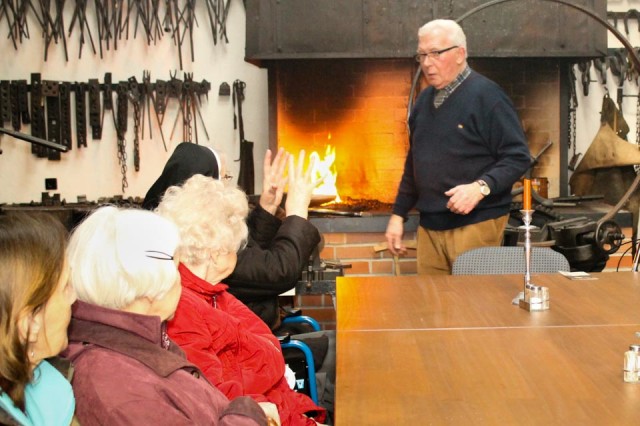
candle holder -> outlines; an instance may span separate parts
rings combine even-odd
[[[525,240],[524,244],[525,258],[524,291],[517,296],[519,307],[528,311],[540,311],[549,309],[549,291],[547,287],[537,286],[531,282],[531,230],[535,228],[531,223],[534,210],[528,209],[521,210],[524,225],[519,228],[525,229]]]

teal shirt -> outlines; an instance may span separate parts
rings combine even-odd
[[[25,400],[26,414],[15,406],[9,396],[5,392],[0,393],[0,406],[20,423],[26,426],[34,426],[47,425],[56,426],[60,425],[68,426],[72,420],[75,408],[75,400],[70,383],[50,364],[46,361],[42,361],[36,368],[34,372],[34,380],[25,388]]]

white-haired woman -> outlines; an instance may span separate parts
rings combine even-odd
[[[248,395],[259,401],[269,401],[276,404],[283,425],[316,425],[315,420],[325,420],[325,410],[317,406],[306,395],[293,391],[288,385],[284,375],[285,365],[278,340],[267,325],[246,306],[227,291],[228,285],[221,283],[235,269],[238,251],[246,241],[248,233],[245,219],[249,209],[246,196],[241,190],[209,177],[194,175],[180,187],[174,186],[168,189],[156,211],[176,224],[180,231],[181,241],[176,253],[180,260],[179,268],[183,289],[175,316],[168,324],[169,335],[184,349],[189,360],[201,368],[206,377],[229,397]],[[291,158],[290,169],[294,165]]]
[[[69,329],[69,347],[65,354],[76,366],[72,384],[77,397],[77,418],[83,426],[95,424],[196,424],[253,425],[266,424],[267,419],[260,407],[248,398],[239,398],[231,402],[199,374],[198,368],[188,362],[183,353],[168,337],[165,331],[165,321],[173,317],[181,292],[180,282],[173,254],[179,242],[179,233],[172,223],[153,213],[141,210],[126,210],[108,206],[98,209],[80,224],[73,233],[68,248],[68,256],[72,269],[70,280],[78,295]]]

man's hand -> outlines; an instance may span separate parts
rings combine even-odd
[[[285,177],[285,169],[290,155],[281,147],[272,162],[272,154],[271,150],[267,150],[264,160],[263,173],[263,190],[259,202],[261,207],[265,210],[274,215],[283,198],[283,193],[287,180]]]
[[[474,182],[469,184],[459,185],[445,192],[445,195],[450,196],[447,207],[450,211],[457,214],[465,215],[471,212],[484,197],[480,191],[480,185],[476,182]]]
[[[385,235],[387,242],[388,246],[388,250],[394,255],[406,254],[407,250],[402,241],[404,226],[404,220],[401,216],[393,214],[390,218],[388,224]]]

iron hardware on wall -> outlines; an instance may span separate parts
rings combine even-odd
[[[16,2],[12,0],[0,0],[0,34],[7,34],[17,51],[30,36],[29,22],[37,22],[40,27],[35,33],[42,34],[44,42],[44,60],[47,61],[51,48],[62,49],[66,61],[68,61],[67,38],[73,36],[79,37],[78,59],[82,57],[83,50],[87,41],[93,54],[99,54],[102,60],[105,50],[117,50],[119,41],[137,37],[139,31],[147,46],[153,46],[168,37],[177,48],[180,69],[183,70],[183,46],[188,45],[191,61],[195,59],[193,33],[198,24],[196,4],[195,0],[129,0],[96,0],[94,7],[87,8],[87,0],[75,0],[68,27],[65,28],[65,17],[69,18],[69,7],[65,8],[65,0]],[[209,21],[214,46],[218,41],[228,43],[227,30],[227,19],[232,0],[205,0],[207,8],[207,16],[200,17],[202,22]],[[3,21],[7,27],[3,29]]]
[[[169,102],[177,102],[174,127],[181,116],[183,132],[180,141],[198,142],[198,116],[207,140],[209,138],[200,109],[203,95],[207,97],[212,85],[207,80],[194,81],[192,73],[185,73],[183,81],[178,76],[178,72],[171,73],[171,80],[152,82],[149,71],[143,71],[142,84],[134,77],[114,84],[110,73],[106,73],[103,84],[97,79],[91,79],[87,82],[65,82],[45,80],[37,73],[31,74],[31,83],[27,84],[26,80],[0,80],[0,132],[25,140],[24,134],[20,133],[23,124],[31,124],[32,153],[38,157],[46,157],[51,160],[61,160],[61,153],[72,150],[74,137],[78,148],[87,147],[87,122],[91,127],[93,140],[101,140],[105,114],[113,113],[113,124],[117,134],[118,154],[122,171],[123,192],[127,186],[126,143],[127,124],[131,111],[134,121],[133,131],[134,165],[136,172],[141,168],[139,144],[144,135],[145,120],[148,124],[148,136],[152,138],[152,108],[165,151],[167,147],[162,126]],[[75,127],[71,117],[72,94],[74,99]],[[12,132],[1,128],[9,124],[14,128]],[[114,91],[116,95],[115,111],[113,97]]]

